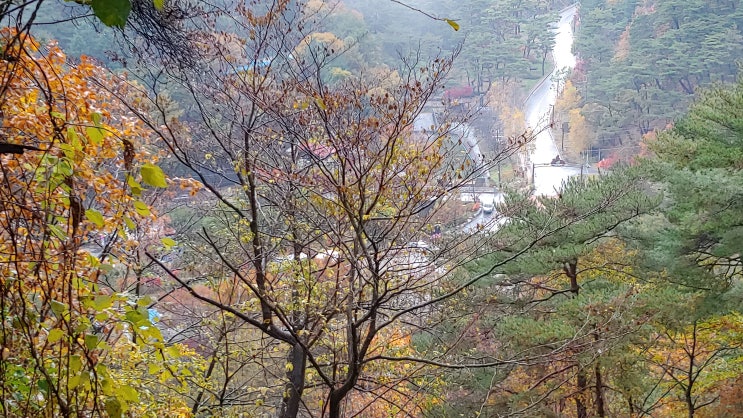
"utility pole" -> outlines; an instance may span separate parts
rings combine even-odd
[[[499,190],[502,189],[501,169],[501,162],[499,159],[498,164],[498,186]]]
[[[532,166],[532,184],[535,185],[535,164],[533,161]]]

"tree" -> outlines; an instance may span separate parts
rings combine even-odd
[[[555,110],[558,115],[558,120],[562,121],[562,125],[556,128],[561,136],[561,147],[569,158],[575,161],[579,161],[583,153],[594,143],[595,137],[593,130],[584,116],[584,112],[594,110],[582,105],[582,98],[571,80],[566,80],[565,85],[555,105]]]
[[[674,127],[647,142],[656,157],[642,162],[666,193],[663,212],[643,229],[635,231],[634,236],[643,256],[640,264],[645,268],[664,272],[661,277],[676,294],[672,300],[685,300],[687,308],[680,319],[670,306],[658,326],[657,346],[648,345],[655,355],[648,360],[656,372],[659,384],[666,394],[647,397],[652,406],[671,409],[681,406],[687,416],[694,416],[705,406],[715,407],[723,384],[728,377],[726,373],[736,373],[735,359],[740,355],[738,344],[729,338],[740,325],[737,307],[729,304],[730,298],[737,294],[736,283],[740,273],[740,262],[737,251],[740,221],[737,206],[739,191],[741,149],[739,129],[731,122],[740,104],[740,83],[726,87],[721,86],[703,93],[685,116],[677,121]],[[675,399],[681,400],[681,405],[674,403]]]
[[[53,43],[42,47],[29,36],[19,37],[16,31],[4,28],[0,34],[4,55],[18,58],[2,62],[2,137],[6,144],[26,147],[26,153],[0,155],[0,287],[2,361],[0,367],[3,414],[12,416],[47,415],[72,416],[104,413],[115,416],[138,406],[141,385],[119,378],[116,368],[132,361],[134,356],[165,348],[159,331],[148,318],[145,301],[106,287],[107,278],[118,274],[111,259],[118,249],[136,245],[126,233],[153,218],[149,206],[142,201],[145,185],[167,187],[166,179],[159,167],[141,160],[157,161],[145,146],[150,133],[115,97],[130,94],[127,84],[106,75],[105,71],[83,57],[77,66],[69,65],[63,52]],[[172,355],[160,353],[161,361],[169,361]],[[131,335],[139,336],[133,347]]]
[[[439,57],[426,64],[418,55],[403,61],[397,73],[352,75],[330,83],[324,71],[336,56],[332,44],[315,42],[318,33],[298,3],[266,2],[264,8],[228,10],[230,18],[239,24],[235,33],[211,33],[202,50],[204,64],[197,68],[173,67],[142,77],[152,92],[177,88],[191,96],[181,121],[171,117],[157,94],[149,97],[156,116],[140,113],[175,157],[203,182],[213,204],[198,232],[202,247],[198,264],[210,266],[209,280],[220,292],[198,286],[189,274],[175,271],[153,257],[173,282],[199,300],[242,323],[241,334],[249,328],[282,354],[263,365],[271,381],[253,390],[267,394],[262,401],[276,416],[295,417],[304,409],[321,416],[346,416],[359,406],[346,401],[389,391],[389,381],[381,373],[408,359],[398,347],[385,345],[384,336],[410,333],[408,327],[431,306],[461,292],[468,285],[460,284],[441,294],[436,286],[474,250],[458,234],[434,245],[418,242],[427,237],[433,216],[453,199],[458,188],[521,145],[515,140],[482,166],[460,161],[462,144],[460,121],[440,117],[438,125],[418,128],[415,123],[433,94],[439,90],[452,64],[452,57]],[[417,399],[414,391],[398,390],[396,395]],[[220,298],[216,295],[242,295],[239,299]],[[244,45],[244,51],[234,51],[234,44]]]
[[[468,79],[478,92],[487,93],[491,83],[497,80],[507,82],[512,79],[524,79],[532,67],[541,62],[543,76],[547,50],[551,49],[554,39],[554,34],[549,28],[549,23],[555,20],[549,2],[535,1],[522,2],[518,1],[501,0],[497,2],[472,1],[465,3],[464,11],[468,18],[464,25],[467,38],[462,51],[462,59],[468,72]]]
[[[737,337],[743,323],[738,314],[713,317],[704,321],[697,319],[685,320],[692,323],[681,329],[666,329],[649,352],[650,370],[656,369],[660,379],[659,389],[666,392],[668,399],[659,400],[663,411],[679,415],[683,414],[692,418],[703,408],[717,402],[720,397],[720,386],[729,377],[740,373],[738,364],[742,353],[741,344]]]
[[[581,64],[589,74],[584,93],[587,103],[595,102],[602,108],[612,108],[619,117],[605,120],[595,126],[602,146],[611,147],[628,143],[636,144],[641,136],[650,131],[663,129],[670,122],[684,113],[691,102],[696,88],[716,82],[734,79],[737,71],[734,61],[740,54],[740,9],[730,3],[687,2],[668,1],[652,6],[632,0],[608,3],[598,1],[582,2],[580,28],[577,32],[575,49],[581,53]]]
[[[740,106],[741,85],[737,84],[727,88],[719,87],[705,92],[685,117],[680,119],[673,128],[647,144],[658,158],[653,165],[653,175],[664,184],[668,193],[669,208],[666,214],[664,228],[654,237],[657,250],[655,254],[659,262],[665,261],[676,279],[700,287],[725,291],[739,273],[740,260],[737,250],[741,221],[738,210],[741,191],[739,186],[742,150],[740,129],[732,122],[736,111]]]
[[[511,195],[499,209],[510,220],[501,232],[504,237],[518,237],[524,241],[513,240],[513,246],[493,249],[470,267],[476,272],[504,259],[547,230],[555,231],[544,238],[536,240],[525,255],[497,270],[485,292],[489,305],[478,324],[487,333],[490,344],[482,354],[513,360],[493,373],[486,400],[483,405],[496,413],[531,414],[546,407],[558,413],[568,413],[564,402],[569,399],[574,401],[576,417],[607,416],[605,389],[612,373],[604,370],[603,365],[621,357],[617,354],[630,343],[624,339],[638,324],[618,319],[631,312],[636,298],[633,284],[627,282],[632,275],[619,233],[624,226],[656,207],[657,200],[648,196],[638,181],[638,173],[629,170],[606,177],[584,180],[575,178],[566,183],[557,198],[542,197],[532,200],[525,196]]]

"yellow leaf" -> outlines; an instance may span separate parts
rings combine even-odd
[[[147,163],[142,166],[140,171],[142,176],[142,180],[147,184],[154,187],[167,188],[167,184],[164,173],[161,168],[153,164]]]
[[[63,337],[64,333],[61,329],[57,328],[55,328],[50,331],[48,335],[47,340],[49,343],[55,343],[59,341]]]
[[[146,203],[145,203],[141,201],[135,201],[134,204],[135,211],[140,215],[142,216],[146,216],[150,215],[150,210]]]
[[[96,145],[100,145],[105,136],[105,132],[101,129],[97,127],[86,127],[86,133],[91,142]]]
[[[88,220],[93,223],[101,229],[104,225],[104,219],[102,214],[96,210],[94,209],[88,209],[85,211],[85,215]]]

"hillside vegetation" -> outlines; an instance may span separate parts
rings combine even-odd
[[[581,2],[574,50],[579,58],[579,67],[571,77],[584,99],[583,113],[597,133],[597,147],[609,148],[624,145],[636,145],[642,135],[656,129],[663,129],[686,110],[697,88],[719,82],[732,82],[738,75],[737,61],[743,56],[743,9],[738,1],[674,0],[587,0]]]
[[[743,84],[735,61],[741,52],[739,1],[585,1],[576,20],[578,68],[554,75],[562,93],[540,133],[524,128],[523,92],[551,71],[552,23],[566,2],[544,0],[390,1],[253,0],[249,1],[106,0],[72,2],[34,0],[0,4],[4,27],[0,29],[0,417],[244,417],[277,418],[504,417],[605,418],[678,417],[743,417]],[[520,181],[500,180],[500,166],[524,160],[535,136],[561,126],[566,134],[563,166],[542,169],[581,168],[550,196],[536,195]],[[627,157],[610,167],[578,165],[591,147],[624,147]],[[472,140],[492,141],[484,155],[477,155]],[[92,43],[97,30],[104,33],[110,45]],[[498,189],[486,178],[497,171]]]

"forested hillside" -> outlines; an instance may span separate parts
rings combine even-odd
[[[616,1],[588,0],[581,2],[576,41],[574,47],[580,59],[579,69],[571,78],[585,100],[584,114],[596,132],[596,146],[606,148],[637,145],[641,136],[655,129],[663,129],[688,108],[696,88],[718,82],[730,82],[736,79],[738,72],[737,62],[743,55],[742,39],[743,11],[738,1],[706,1],[702,0],[682,1],[668,0],[648,1],[622,0]]]
[[[422,417],[689,417],[743,417],[743,260],[743,82],[738,75],[740,5],[738,1],[584,1],[575,15],[567,2],[542,0],[396,1],[269,0],[201,2],[159,0],[35,1],[2,3],[0,38],[0,417]],[[551,72],[556,20],[575,28],[577,66]],[[585,151],[591,147],[625,146],[627,158],[613,165],[584,165]],[[541,126],[526,127],[524,99],[541,86],[561,97],[545,95]],[[530,163],[537,136],[552,132],[560,156],[550,164]],[[535,193],[535,178],[575,170],[552,195]]]
[[[472,273],[490,272],[489,278],[475,285],[468,299],[452,309],[460,314],[457,326],[443,327],[453,339],[464,333],[470,338],[458,346],[462,353],[475,353],[503,366],[485,371],[473,368],[450,378],[472,390],[461,397],[442,416],[452,416],[454,411],[500,416],[641,417],[743,417],[739,396],[743,319],[740,312],[741,284],[740,240],[741,236],[741,130],[735,122],[743,104],[743,84],[706,91],[674,127],[645,142],[652,155],[611,175],[586,184],[577,180],[566,185],[558,198],[544,198],[529,203],[516,193],[502,208],[514,220],[498,233],[519,236],[524,242],[548,229],[554,232],[530,248],[525,256],[495,271],[490,267],[522,250],[522,246],[490,248],[467,269]]]

